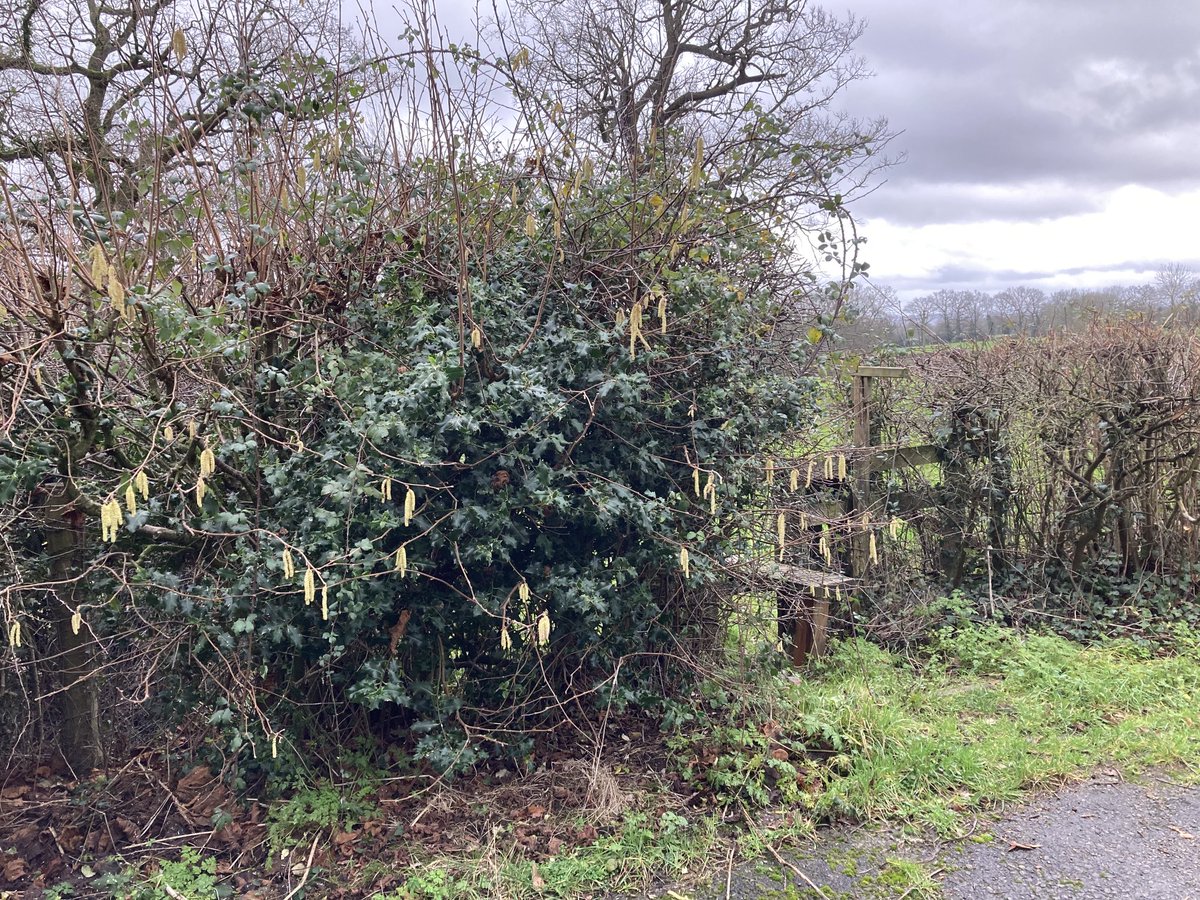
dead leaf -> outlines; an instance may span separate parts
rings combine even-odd
[[[1178,834],[1182,839],[1189,840],[1195,840],[1197,836],[1175,825],[1168,825],[1167,827]]]
[[[24,877],[27,872],[27,865],[25,860],[20,857],[16,857],[7,861],[4,865],[3,870],[3,877],[5,881],[14,882]]]
[[[7,800],[18,800],[24,797],[31,790],[31,786],[26,782],[21,784],[9,785],[0,790],[0,799]]]
[[[1009,845],[1008,852],[1021,851],[1032,851],[1040,848],[1040,845],[1027,844],[1010,840]]]
[[[533,804],[527,807],[527,811],[530,816],[534,818],[541,818],[545,816],[546,812],[546,807],[537,804]]]
[[[541,892],[545,890],[545,879],[541,876],[536,863],[531,863],[531,880],[534,890]]]
[[[548,841],[547,849],[549,854],[553,856],[558,854],[562,848],[563,842],[559,837],[551,837]]]
[[[407,627],[412,614],[410,609],[404,609],[400,613],[396,622],[389,630],[389,654],[393,656],[397,653],[398,646],[405,636]]]

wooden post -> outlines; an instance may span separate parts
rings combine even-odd
[[[869,564],[869,535],[860,526],[863,515],[869,512],[871,503],[870,488],[873,451],[870,404],[872,384],[872,376],[859,372],[852,375],[852,409],[854,420],[853,443],[856,449],[852,462],[852,487],[848,507],[850,518],[850,575],[855,578],[861,578],[865,573]]]
[[[870,514],[873,500],[871,493],[871,479],[875,452],[880,440],[879,418],[872,409],[872,385],[875,378],[901,378],[907,376],[907,369],[902,367],[860,366],[852,376],[852,408],[854,419],[853,440],[856,450],[852,463],[852,488],[849,505],[851,534],[850,573],[853,578],[863,578],[869,565],[869,532],[861,527],[863,517]]]

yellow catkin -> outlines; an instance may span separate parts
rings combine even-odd
[[[116,543],[118,531],[123,521],[120,505],[115,498],[109,500],[101,509],[101,516],[104,540]]]
[[[766,482],[768,486],[772,485],[774,480],[775,467],[773,458],[768,458],[766,461]]]
[[[10,625],[8,635],[10,644],[15,648],[20,648],[22,645],[22,629],[20,620],[16,620]]]
[[[190,438],[195,439],[198,433],[198,425],[194,419],[189,419],[187,422],[187,428]]]
[[[528,238],[535,238],[537,231],[537,221],[533,213],[531,212],[527,214],[525,221],[525,233]]]
[[[680,564],[685,578],[690,577],[690,561],[688,549],[686,547],[682,547],[679,554]]]
[[[71,627],[73,635],[78,635],[82,626],[82,616],[80,610],[77,608],[74,612],[71,619]]]
[[[390,502],[392,499],[392,479],[389,477],[385,477],[381,482],[381,494],[383,499]]]
[[[500,646],[503,651],[509,651],[512,647],[512,639],[507,625],[502,625],[500,633]]]
[[[304,601],[306,605],[311,605],[315,599],[315,573],[311,566],[306,569],[304,576],[303,588],[304,594]]]
[[[470,333],[470,337],[473,348],[477,350],[481,348],[482,344],[482,334],[479,328],[475,326]]]
[[[635,302],[630,310],[629,317],[629,350],[631,357],[636,358],[636,350],[637,342],[641,336],[642,310],[640,302]]]
[[[549,641],[552,624],[548,611],[543,611],[537,621],[537,637],[539,645],[546,645]]]
[[[124,287],[120,280],[111,269],[108,275],[108,294],[114,308],[123,315],[125,311],[125,305],[126,296]]]
[[[91,254],[91,280],[97,289],[102,288],[106,280],[108,273],[108,267],[102,246],[97,244],[92,247]]]
[[[837,461],[837,472],[838,480],[845,481],[847,476],[847,461],[844,454],[838,454]]]
[[[149,495],[149,480],[144,470],[137,472],[134,481],[135,485],[138,491],[144,500],[148,499]]]
[[[777,517],[777,532],[779,555],[780,563],[784,560],[785,549],[786,545],[786,517],[784,513],[779,513]]]
[[[689,177],[689,187],[694,189],[700,182],[703,172],[704,142],[702,136],[698,136],[696,142],[696,148],[692,168]]]
[[[202,477],[197,480],[195,488],[195,500],[198,506],[203,505],[207,490],[207,486],[204,478]]]
[[[807,470],[805,485],[806,488],[811,487],[813,480],[815,461],[810,461],[808,465]]]
[[[892,517],[890,524],[890,534],[893,539],[897,539],[899,536],[901,527],[904,525],[901,519],[897,517]]]
[[[182,62],[186,56],[187,52],[187,44],[185,36],[181,29],[175,29],[172,36],[172,49],[175,55],[177,62]]]
[[[173,427],[170,425],[166,425],[164,428],[163,433],[165,441],[169,443],[173,441],[175,436]]]
[[[667,332],[667,302],[666,295],[664,294],[659,297],[657,310],[660,321],[660,333],[665,336]]]
[[[699,467],[693,467],[693,481],[694,491],[697,497],[701,497],[701,477]]]
[[[396,550],[394,566],[395,570],[401,577],[405,577],[408,569],[408,562],[406,545],[402,545]]]
[[[528,602],[531,597],[531,591],[527,582],[523,580],[518,587],[518,596],[521,601]]]
[[[790,473],[790,490],[793,492],[797,491],[799,486],[799,472],[797,469],[793,468]]]
[[[276,759],[278,755],[278,735],[273,733],[271,740],[271,753],[272,759]]]
[[[808,518],[807,513],[801,512],[799,520],[799,528],[802,533],[808,530]]]
[[[126,507],[130,515],[135,515],[137,512],[137,505],[135,489],[132,480],[126,487],[124,497]]]
[[[201,452],[199,461],[200,469],[200,475],[206,477],[215,473],[215,456],[213,452],[210,448],[206,447]]]
[[[403,511],[403,520],[405,527],[409,526],[415,513],[416,507],[416,497],[411,487],[407,487],[405,497]]]
[[[716,516],[717,512],[717,494],[715,482],[712,481],[710,475],[710,485],[708,490],[710,505],[710,515]]]
[[[834,464],[834,460],[832,456],[826,456],[824,462],[824,477],[826,481],[831,481],[833,478]]]
[[[877,542],[875,533],[873,531],[869,536],[869,559],[872,564],[878,564],[879,560],[877,549]]]
[[[293,554],[289,549],[285,548],[282,553],[282,565],[284,577],[289,580],[295,577],[295,567]]]
[[[328,594],[328,585],[322,583],[321,592],[321,605],[322,619],[327,621],[329,617]]]

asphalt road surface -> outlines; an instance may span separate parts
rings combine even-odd
[[[1156,772],[1128,782],[1111,770],[978,823],[971,839],[947,843],[907,839],[897,832],[856,830],[822,832],[810,848],[786,857],[804,876],[770,858],[736,866],[729,881],[723,876],[701,891],[676,891],[676,896],[707,900],[729,897],[743,900],[793,900],[824,897],[828,900],[881,900],[885,898],[969,900],[1200,900],[1200,787],[1186,787]],[[905,863],[918,863],[933,881],[918,887],[900,871]]]

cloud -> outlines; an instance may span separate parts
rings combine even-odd
[[[877,278],[914,291],[919,286],[1003,287],[1020,280],[1115,278],[1116,273],[1142,280],[1163,260],[1195,258],[1194,234],[1200,218],[1200,6],[1190,0],[1146,0],[1135,7],[1122,0],[1055,0],[1048,2],[977,0],[836,0],[867,21],[867,30],[858,48],[877,77],[850,86],[845,95],[846,110],[857,116],[885,115],[901,133],[892,146],[908,159],[887,173],[887,182],[856,205],[871,241],[866,253]]]
[[[907,296],[943,287],[966,287],[994,291],[1019,282],[1036,286],[1094,286],[1127,280],[1144,282],[1167,261],[1178,261],[1200,267],[1200,251],[1195,240],[1195,225],[1200,219],[1200,189],[1180,194],[1170,194],[1148,188],[1129,186],[1113,191],[1098,210],[1042,220],[1008,221],[995,219],[950,223],[936,221],[917,226],[876,219],[864,221],[861,231],[868,239],[862,252],[877,280],[891,284]]]
[[[896,4],[890,0],[862,0],[854,5],[868,18],[868,28],[858,48],[879,75],[849,88],[845,102],[855,114],[885,114],[903,133],[895,144],[908,153],[908,163],[891,177],[894,184],[909,185],[975,182],[1068,180],[1102,188],[1138,183],[1167,187],[1200,184],[1195,151],[1200,131],[1200,4],[1149,0],[1135,11],[1125,4],[1060,2],[1040,5],[964,0],[953,4],[932,0]]]

